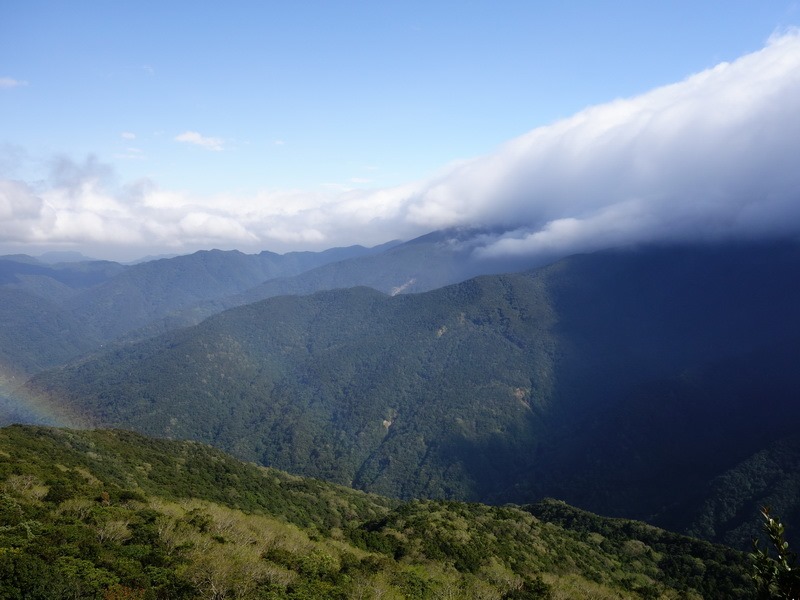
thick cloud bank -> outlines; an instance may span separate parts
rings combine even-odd
[[[488,238],[478,252],[487,256],[569,252],[640,241],[778,236],[800,234],[800,35],[797,31],[774,38],[760,51],[642,95],[586,109],[571,118],[532,131],[504,145],[493,154],[454,165],[430,179],[395,188],[328,195],[300,192],[266,192],[249,197],[201,197],[161,189],[149,180],[113,188],[107,170],[91,159],[82,164],[60,160],[47,184],[0,180],[0,241],[6,243],[54,243],[111,247],[117,245],[153,250],[186,250],[199,247],[238,247],[244,250],[324,247],[354,243],[371,244],[451,226],[485,226],[512,232]]]
[[[420,192],[409,205],[409,217],[443,224],[457,219],[516,228],[515,232],[495,241],[482,251],[486,254],[519,254],[543,251],[570,251],[638,241],[751,237],[800,233],[800,37],[796,33],[775,39],[763,50],[638,97],[589,108],[569,119],[533,131],[507,144],[498,153],[462,166]]]

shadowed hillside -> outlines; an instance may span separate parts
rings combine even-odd
[[[552,495],[610,515],[644,518],[684,530],[710,481],[766,447],[776,432],[787,432],[800,416],[795,402],[800,376],[790,367],[800,335],[800,293],[792,276],[800,265],[797,245],[778,244],[658,248],[579,255],[530,273],[483,277],[424,294],[388,296],[363,288],[271,299],[226,312],[197,326],[114,351],[90,361],[34,379],[31,390],[48,392],[105,425],[130,427],[155,435],[192,438],[215,444],[242,458],[388,495],[521,502]]]

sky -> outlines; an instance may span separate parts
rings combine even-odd
[[[148,2],[127,3],[0,0],[0,254],[70,250],[117,261],[212,248],[286,252],[411,238],[444,227],[470,226],[494,228],[475,251],[489,256],[579,251],[610,245],[669,239],[755,237],[800,234],[800,69],[800,3],[793,1],[553,2]]]

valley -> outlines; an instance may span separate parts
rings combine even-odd
[[[443,232],[423,240],[375,249],[347,249],[354,256],[320,266],[307,257],[307,270],[289,279],[278,272],[243,295],[262,295],[266,285],[290,286],[327,274],[298,295],[277,295],[231,308],[186,328],[191,302],[205,315],[210,295],[226,293],[216,304],[239,303],[235,290],[266,273],[234,272],[230,262],[253,265],[254,256],[210,252],[125,269],[72,294],[53,310],[63,328],[38,343],[63,350],[41,365],[27,359],[19,370],[32,376],[26,384],[16,378],[15,396],[35,399],[42,410],[26,415],[11,402],[5,420],[132,429],[148,435],[209,443],[245,460],[403,500],[418,498],[525,504],[550,496],[607,516],[633,518],[745,549],[758,530],[758,508],[768,502],[792,524],[797,518],[795,429],[798,376],[791,366],[800,346],[800,295],[791,276],[800,266],[800,249],[792,242],[657,246],[604,251],[576,256],[517,273],[484,275],[448,285],[452,269],[426,282],[435,289],[391,295],[392,288],[439,260],[461,263],[460,274],[486,267],[443,249],[455,247]],[[730,513],[730,479],[767,463],[786,465],[789,471],[769,471],[783,483],[779,490],[763,485],[736,489],[736,510]],[[169,282],[183,271],[192,282],[202,273],[222,283],[189,287]],[[141,291],[124,298],[133,268],[151,276],[135,279]],[[71,324],[94,334],[76,336],[85,346],[70,346]],[[5,292],[34,294],[24,278],[8,288]],[[139,307],[127,321],[112,318],[125,313],[123,301]],[[62,422],[45,416],[56,404]],[[197,269],[182,267],[190,258],[199,260]],[[24,348],[24,344],[8,340],[4,348]],[[86,317],[105,308],[108,316]],[[284,261],[264,254],[257,260]],[[11,315],[8,323],[25,323]]]

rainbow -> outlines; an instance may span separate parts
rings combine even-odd
[[[6,425],[14,423],[21,423],[47,425],[80,429],[86,429],[92,426],[90,420],[71,407],[48,394],[32,392],[23,386],[25,378],[0,364],[0,425]]]

